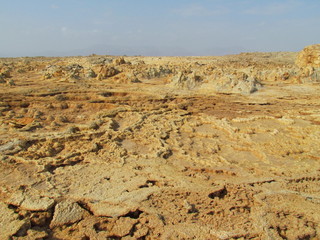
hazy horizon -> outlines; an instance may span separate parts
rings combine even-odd
[[[308,45],[320,43],[320,34],[318,30],[320,22],[320,1],[316,0],[303,1],[299,0],[267,1],[245,0],[203,0],[195,1],[185,0],[171,1],[165,0],[161,1],[139,0],[135,1],[123,0],[114,1],[108,0],[94,0],[90,1],[78,0],[36,0],[30,1],[14,0],[8,1],[0,0],[0,22],[1,32],[0,57],[49,56],[71,56],[97,54],[102,55],[124,55],[163,56],[202,56],[236,54],[242,52],[259,52],[298,51]]]

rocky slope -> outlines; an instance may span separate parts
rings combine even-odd
[[[57,58],[20,58],[0,59],[0,239],[290,239],[320,239],[320,96],[319,45],[308,47],[299,53],[246,53],[221,57],[126,57],[100,56]]]

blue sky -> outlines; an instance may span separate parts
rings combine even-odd
[[[270,51],[298,51],[307,45],[320,43],[320,0],[200,0],[196,1],[186,0],[62,0],[0,0],[0,57],[14,56],[55,56],[100,54],[125,55],[194,55],[219,55],[257,51],[263,52]]]

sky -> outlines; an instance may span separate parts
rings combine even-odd
[[[108,55],[182,56],[204,56],[234,54],[244,52],[299,51],[308,45],[320,43],[320,0],[199,0],[195,1],[187,0],[0,0],[0,57],[41,56],[75,56],[95,54]]]

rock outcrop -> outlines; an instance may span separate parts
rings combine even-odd
[[[216,92],[227,93],[232,93],[249,94],[253,93],[261,89],[262,85],[260,82],[258,82],[256,78],[252,77],[250,77],[246,74],[241,72],[238,72],[231,75],[222,76],[222,77],[216,80],[213,80],[212,83]]]
[[[200,76],[198,76],[195,72],[191,73],[183,72],[179,72],[178,74],[172,77],[171,82],[170,84],[173,86],[178,88],[179,89],[186,89],[190,90],[195,88],[200,85],[202,80]]]
[[[116,75],[121,72],[119,71],[114,67],[109,65],[105,65],[101,67],[99,72],[97,76],[97,79],[100,80],[115,76]]]
[[[303,68],[307,67],[320,68],[320,44],[314,44],[316,45],[311,45],[306,47],[300,52],[299,53],[296,60],[296,64],[300,67]]]
[[[300,67],[299,76],[300,81],[310,83],[320,82],[320,44],[315,44],[317,45],[313,45],[305,47],[298,55],[296,61],[297,66]]]

